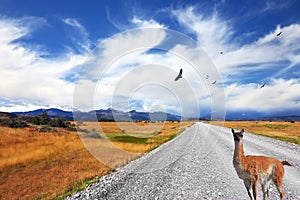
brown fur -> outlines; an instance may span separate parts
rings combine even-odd
[[[263,195],[264,199],[267,199],[269,196],[269,187],[271,180],[276,185],[277,189],[280,194],[281,199],[285,198],[284,197],[284,192],[282,188],[282,183],[284,174],[284,170],[283,165],[287,165],[291,166],[290,162],[284,161],[280,162],[280,161],[274,158],[263,156],[244,156],[243,144],[242,140],[244,131],[244,129],[238,132],[236,132],[232,129],[233,134],[235,143],[235,149],[233,159],[233,164],[239,177],[243,180],[249,196],[251,200],[253,199],[256,200],[257,196],[257,183],[260,182],[262,187]]]

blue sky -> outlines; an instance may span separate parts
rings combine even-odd
[[[2,81],[0,88],[0,111],[25,111],[40,108],[56,107],[66,109],[76,108],[86,110],[114,107],[123,110],[155,111],[160,110],[187,116],[210,113],[239,112],[243,114],[258,112],[268,114],[293,115],[300,112],[300,35],[300,2],[296,0],[292,1],[273,1],[269,0],[253,1],[169,1],[154,0],[150,1],[75,1],[44,1],[32,0],[26,1],[0,0],[0,77]],[[174,83],[174,77],[181,67],[184,71],[184,78]],[[260,88],[263,82],[267,83],[264,88]],[[210,84],[216,80],[217,84]],[[280,31],[282,35],[276,36]]]

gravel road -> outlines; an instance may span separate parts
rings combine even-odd
[[[162,199],[249,199],[245,188],[241,179],[239,179],[233,167],[232,160],[234,145],[233,137],[229,128],[205,124],[200,122],[187,129],[176,138],[138,159],[133,161],[110,174],[103,177],[96,183],[90,186],[83,191],[75,193],[66,199],[129,199],[151,199],[155,200]],[[245,155],[251,154],[272,156],[280,160],[288,160],[294,167],[285,166],[285,174],[283,187],[286,194],[285,199],[300,199],[300,146],[279,141],[270,138],[254,135],[249,133],[245,129],[244,140]],[[270,199],[279,199],[279,196],[273,184],[271,184]],[[258,199],[262,199],[262,193],[259,186],[259,192]]]

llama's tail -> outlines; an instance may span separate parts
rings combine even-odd
[[[287,161],[282,161],[282,163],[281,161],[282,165],[293,166]]]

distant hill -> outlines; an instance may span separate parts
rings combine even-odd
[[[13,114],[27,116],[38,116],[46,112],[48,116],[52,118],[61,117],[66,120],[73,120],[73,113],[70,111],[64,111],[59,109],[53,108],[49,108],[51,109],[38,109],[33,111],[21,112],[13,112]]]
[[[250,111],[246,111],[248,112],[227,112],[226,115],[226,120],[255,120],[274,121],[300,121],[300,115],[293,115],[269,114],[264,113],[260,112]]]
[[[17,117],[17,115],[12,113],[4,112],[0,112],[0,119],[6,118],[10,118]]]
[[[32,111],[24,112],[15,112],[12,114],[27,116],[38,116],[45,112],[46,112],[48,116],[53,118],[60,117],[64,118],[66,120],[73,120],[74,116],[73,115],[74,113],[76,120],[89,121],[96,121],[94,120],[103,121],[164,121],[162,120],[171,121],[181,121],[181,116],[171,114],[162,112],[139,112],[134,110],[127,112],[116,110],[111,108],[105,109],[95,110],[87,112],[75,111],[77,112],[65,111],[54,108],[48,109],[40,109]]]
[[[16,112],[10,113],[0,112],[0,119],[2,115],[3,116],[13,115],[32,116],[39,116],[45,111],[49,117],[54,118],[61,117],[66,120],[74,120],[74,115],[76,118],[76,120],[89,121],[143,121],[179,121],[183,119],[181,116],[167,113],[163,112],[141,112],[134,110],[127,112],[116,110],[111,108],[105,109],[94,110],[86,112],[77,111],[73,113],[72,111],[66,111],[54,108],[48,109],[41,109],[25,112]],[[225,120],[254,120],[277,121],[300,121],[300,115],[267,115],[263,113],[259,112],[251,112],[227,112],[226,115]],[[211,116],[207,115],[200,118],[210,120]]]
[[[265,117],[264,120],[273,121],[300,121],[300,116],[292,115],[290,116],[273,116]]]

